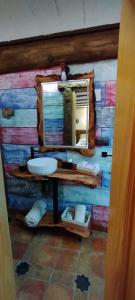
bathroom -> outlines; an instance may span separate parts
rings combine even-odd
[[[91,211],[92,215],[92,228],[102,233],[93,239],[93,244],[97,242],[94,248],[99,246],[101,241],[101,251],[97,252],[102,265],[104,262],[102,247],[103,243],[103,250],[106,242],[105,233],[107,230],[109,214],[109,197],[110,189],[112,150],[113,133],[116,85],[117,59],[111,59],[106,61],[77,65],[69,65],[71,74],[82,73],[86,73],[93,69],[96,75],[94,82],[96,98],[96,108],[97,112],[96,127],[96,131],[97,143],[100,142],[100,146],[97,146],[95,155],[91,157],[84,156],[74,151],[53,152],[43,153],[43,156],[56,157],[65,161],[71,160],[76,164],[82,161],[85,161],[99,164],[102,171],[102,180],[97,188],[92,189],[86,186],[78,185],[68,182],[60,182],[58,188],[59,208],[62,213],[66,207],[74,207],[79,204],[85,204],[87,211]],[[53,210],[52,192],[52,188],[49,183],[44,185],[39,182],[29,181],[25,179],[22,180],[10,175],[11,172],[28,159],[31,155],[31,146],[36,150],[38,143],[36,109],[37,97],[35,87],[35,78],[40,71],[13,73],[8,75],[8,82],[5,78],[6,75],[0,75],[1,99],[2,109],[9,107],[10,100],[10,106],[14,111],[14,116],[7,118],[2,117],[2,150],[6,183],[6,187],[8,203],[8,208],[11,214],[13,224],[16,211],[29,211],[37,199],[46,200],[47,207],[47,211]],[[15,236],[13,236],[13,257],[17,266],[23,262],[31,266],[28,257],[24,258],[28,244],[27,238],[30,238],[25,230],[22,234],[26,235],[26,241],[20,238],[21,234],[20,230],[16,233],[18,223],[11,225],[11,230],[15,231]],[[52,230],[48,232],[43,226],[41,236],[48,234],[48,243],[57,246],[62,242],[65,251],[71,247],[78,251],[80,246],[75,236],[67,236],[67,240],[61,234],[61,242],[59,236],[56,241],[57,233]],[[56,74],[61,72],[61,67],[45,69],[44,74],[49,73]],[[24,275],[16,275],[19,286],[29,272],[29,271]],[[69,270],[70,278],[70,286],[73,287],[73,272]],[[106,118],[109,116],[109,121],[101,117],[101,110],[105,110]],[[61,276],[62,270],[59,266],[55,276]],[[101,276],[100,288],[103,281],[103,269],[97,278]],[[106,152],[111,156],[102,157],[102,152]],[[38,157],[40,154],[35,151],[33,156]],[[79,271],[83,274],[87,274],[87,270]],[[22,114],[23,118],[20,120],[18,113]],[[29,81],[25,80],[29,75]],[[40,234],[37,229],[37,236]],[[16,116],[15,122],[12,120]],[[24,226],[22,221],[20,225]],[[28,232],[30,233],[29,227]]]
[[[109,216],[113,137],[114,131],[114,119],[116,96],[117,64],[117,40],[119,28],[118,24],[114,24],[101,30],[100,25],[97,33],[102,35],[104,30],[115,36],[116,45],[112,45],[113,54],[99,53],[97,57],[83,60],[83,54],[81,60],[69,59],[68,68],[72,78],[78,74],[88,74],[94,70],[94,90],[93,97],[95,121],[94,126],[95,141],[94,152],[88,155],[72,147],[66,147],[62,149],[53,144],[53,149],[41,153],[38,148],[41,144],[40,140],[39,119],[39,112],[37,107],[38,97],[36,86],[36,79],[38,75],[45,77],[62,76],[64,61],[62,57],[49,65],[45,64],[42,68],[39,62],[38,67],[33,63],[32,68],[24,67],[18,69],[11,64],[8,72],[1,70],[0,81],[1,149],[9,223],[17,295],[18,299],[56,299],[55,295],[59,299],[104,299],[105,257]],[[58,165],[62,160],[67,166],[70,175],[69,166],[78,165],[85,161],[89,165],[98,166],[100,170],[100,177],[97,185],[82,184],[78,181],[60,177],[58,185],[56,180],[41,181],[41,179],[36,180],[28,180],[24,175],[26,163],[34,157],[54,158],[58,160]],[[70,224],[64,227],[57,224],[57,209],[61,217],[68,206],[76,212],[77,207],[80,207],[88,212],[90,217],[90,229],[82,234],[75,232],[74,226],[69,230]],[[43,216],[45,221],[47,212],[54,212],[54,225],[48,226],[38,219],[36,226],[28,226],[26,219],[27,214],[37,200],[45,203]],[[119,23],[119,10],[115,7],[112,19],[107,24]],[[61,137],[58,129],[49,131],[59,141]],[[21,175],[15,176],[14,170],[19,168]],[[53,117],[54,124],[58,118],[54,112]],[[87,123],[88,129],[90,125],[88,118]],[[53,200],[57,198],[58,204]],[[104,24],[102,22],[94,26]]]

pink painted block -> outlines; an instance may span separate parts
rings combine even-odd
[[[4,171],[6,176],[9,177],[11,176],[10,173],[12,171],[18,167],[18,165],[16,164],[4,164]]]
[[[116,98],[116,81],[107,81],[105,85],[105,106],[115,106]]]
[[[8,74],[0,75],[0,89],[6,89],[19,88],[23,88],[34,87],[36,83],[35,80],[36,75],[44,75],[46,76],[54,74],[59,75],[61,74],[61,67],[57,66],[59,67],[55,67],[47,69],[42,69],[31,71],[26,71],[14,73]]]
[[[0,129],[1,135],[1,143],[6,144],[21,144],[19,145],[28,144],[38,144],[38,138],[37,129],[35,128],[2,128]]]
[[[101,137],[101,128],[96,128],[96,137]]]
[[[100,222],[101,223],[108,223],[109,217],[109,208],[104,206],[99,206],[93,205],[93,219]]]

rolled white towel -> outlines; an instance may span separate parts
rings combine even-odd
[[[71,211],[67,212],[66,218],[69,220],[73,220],[73,212],[69,212]]]
[[[30,227],[34,227],[38,224],[45,213],[46,211],[46,201],[41,200],[37,200],[34,204],[31,209],[27,214],[24,219],[25,223]]]
[[[86,206],[84,205],[78,204],[77,206],[76,204],[75,211],[75,215],[74,219],[76,222],[83,223],[85,222],[85,220]]]

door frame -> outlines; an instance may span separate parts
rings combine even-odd
[[[112,176],[111,191],[111,196],[110,215],[108,237],[105,285],[105,300],[134,300],[135,296],[135,261],[134,257],[135,251],[135,200],[134,202],[135,194],[135,136],[135,52],[135,0],[122,0],[122,7],[119,44],[118,65],[117,98],[116,104],[115,123],[114,145],[113,150]],[[0,173],[0,241],[1,245],[0,250],[0,269],[3,270],[1,274],[0,291],[0,299],[9,300],[15,300],[16,298],[15,284],[12,259],[10,238],[9,233],[7,211],[4,187],[4,183],[2,170],[1,166]],[[1,157],[0,153],[0,162],[2,167]]]
[[[2,164],[1,151],[0,152],[0,268],[1,272],[0,287],[0,299],[7,300],[15,300],[16,298],[16,291],[14,274],[13,267],[12,253],[11,248],[10,233],[9,235],[8,217],[7,213],[6,200],[5,193],[4,180],[2,168]]]
[[[135,0],[122,0],[122,6],[119,41],[118,60],[117,90],[115,118],[114,143],[113,150],[112,173],[110,210],[110,214],[108,235],[105,284],[105,300],[135,300],[135,261],[134,257],[135,253],[135,174]]]

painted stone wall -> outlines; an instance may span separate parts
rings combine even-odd
[[[44,197],[48,200],[48,209],[52,209],[52,190],[50,185],[43,186],[39,183],[30,182],[23,180],[16,179],[10,176],[9,172],[13,169],[20,163],[25,160],[30,156],[30,147],[38,145],[37,129],[36,92],[34,88],[35,82],[35,76],[38,74],[60,74],[60,68],[51,68],[53,69],[32,71],[3,75],[0,76],[0,132],[2,148],[3,163],[6,181],[6,186],[8,206],[12,208],[29,209],[36,199],[40,199]],[[106,227],[108,222],[110,189],[111,169],[111,157],[103,158],[100,153],[105,150],[108,154],[112,153],[113,130],[116,84],[116,75],[117,63],[114,59],[103,62],[74,66],[70,66],[72,74],[80,72],[83,73],[95,69],[95,75],[96,110],[96,130],[97,144],[95,156],[91,158],[85,157],[79,154],[69,151],[62,153],[50,153],[45,155],[68,159],[72,159],[76,163],[84,160],[96,162],[100,163],[103,173],[100,186],[96,189],[90,189],[86,187],[69,184],[65,184],[61,183],[59,187],[59,205],[62,210],[68,205],[73,206],[79,203],[85,203],[88,209],[93,209],[93,217],[95,223]],[[4,118],[3,111],[4,108],[13,108],[13,116],[9,118]]]

